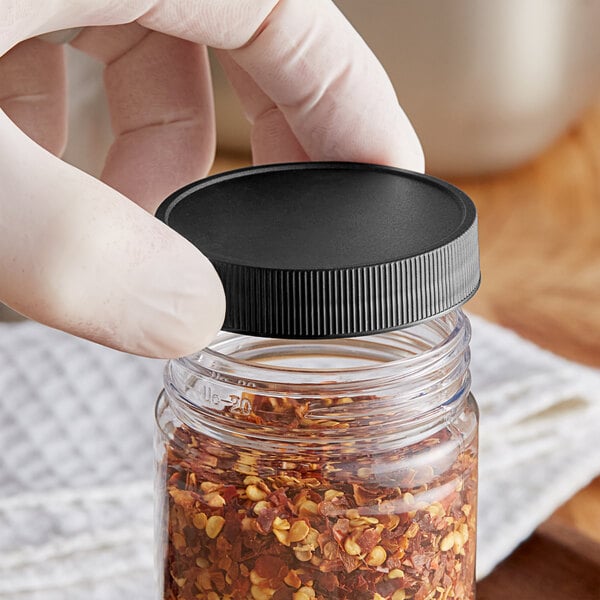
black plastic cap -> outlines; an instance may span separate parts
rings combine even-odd
[[[247,168],[218,175],[193,183],[171,195],[158,209],[157,216],[197,246],[211,260],[223,282],[228,305],[223,329],[263,337],[305,338],[328,338],[364,335],[405,327],[447,312],[468,300],[478,288],[480,279],[476,210],[470,199],[456,187],[433,177],[388,167],[353,163],[296,163]]]

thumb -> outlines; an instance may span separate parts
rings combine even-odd
[[[33,142],[0,111],[0,179],[3,183],[0,199],[0,299],[20,313],[48,325],[117,349],[152,357],[171,357],[184,355],[202,348],[213,339],[222,324],[225,308],[224,295],[220,281],[210,262],[190,243],[110,187],[61,161]]]

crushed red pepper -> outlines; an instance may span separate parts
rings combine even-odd
[[[473,600],[474,591],[476,495],[477,462],[475,440],[455,453],[450,464],[424,466],[421,473],[403,467],[403,450],[370,456],[347,449],[341,457],[325,453],[314,459],[261,455],[180,425],[167,444],[164,467],[166,516],[164,600]],[[309,402],[247,394],[251,410],[230,416],[269,427],[307,428],[344,427],[348,423],[304,419]],[[445,427],[410,448],[411,453],[448,442],[452,432]],[[341,398],[326,401],[339,406],[357,399]]]

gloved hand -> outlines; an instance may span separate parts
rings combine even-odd
[[[175,357],[198,350],[213,340],[224,317],[224,296],[220,282],[208,260],[191,244],[151,216],[162,199],[179,186],[206,175],[214,157],[215,137],[211,87],[206,46],[215,47],[252,123],[252,149],[255,163],[307,160],[349,160],[389,164],[422,171],[422,153],[416,135],[397,102],[392,86],[375,57],[330,0],[97,0],[93,2],[14,0],[0,0],[0,123],[0,299],[24,315],[51,326],[128,352],[157,357]],[[100,182],[58,159],[67,138],[63,47],[35,38],[50,31],[84,27],[71,44],[105,62],[105,84],[115,136]]]

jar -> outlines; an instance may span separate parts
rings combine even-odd
[[[306,342],[223,334],[207,349],[193,356],[169,362],[165,375],[165,389],[157,403],[158,515],[158,571],[162,576],[160,597],[166,600],[317,599],[470,599],[474,597],[477,476],[477,407],[469,391],[469,324],[460,310],[406,329],[375,336]]]
[[[238,270],[254,267],[240,260],[234,287],[222,254],[209,256],[223,280],[229,304],[224,330],[208,347],[191,356],[169,361],[156,409],[156,558],[159,600],[474,600],[477,484],[477,406],[470,392],[469,355],[470,325],[449,288],[465,299],[478,285],[478,270],[453,258],[452,248],[444,247],[445,264],[433,259],[432,275],[447,277],[442,264],[459,265],[460,285],[432,286],[428,272],[431,255],[417,254],[415,274],[403,267],[404,279],[394,295],[383,294],[386,283],[377,280],[377,272],[370,271],[371,297],[356,283],[360,294],[350,293],[342,314],[353,315],[350,322],[338,317],[329,322],[317,299],[325,297],[325,286],[312,295],[281,285],[257,285],[257,272],[245,277],[253,283],[245,288]],[[303,319],[273,318],[274,309],[257,311],[258,299],[281,293]],[[388,303],[387,317],[369,313],[376,295]],[[329,290],[330,298],[322,304],[331,311],[331,297],[341,298],[341,289]],[[311,311],[298,311],[293,302],[310,302]],[[189,206],[182,212],[189,235]],[[293,281],[308,285],[310,276],[296,277]],[[265,306],[289,306],[270,298]],[[392,327],[383,318],[407,321]],[[316,178],[318,189],[326,187],[320,172]],[[464,230],[458,237],[463,253],[465,245]],[[245,180],[236,189],[253,190]],[[207,218],[214,239],[214,216]],[[402,180],[422,177],[399,173]],[[397,300],[406,310],[392,309]],[[358,282],[368,278],[353,273]],[[310,229],[299,227],[304,237]],[[259,249],[255,255],[267,261]]]

